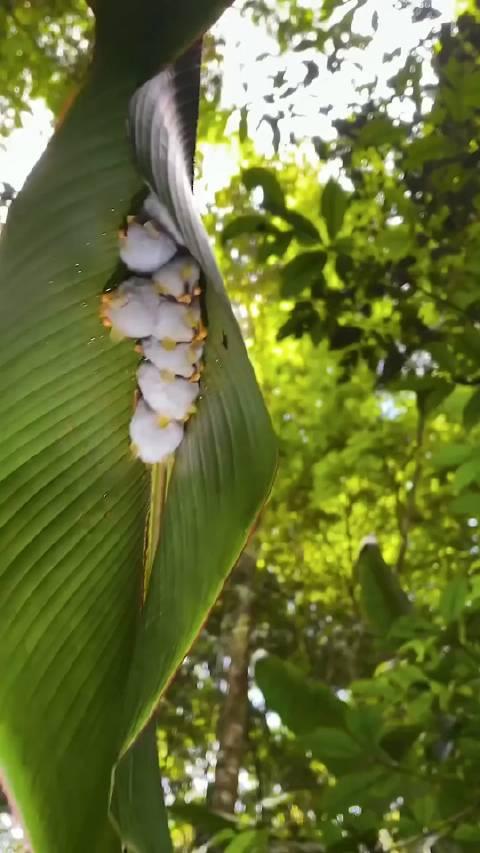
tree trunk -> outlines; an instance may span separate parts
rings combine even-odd
[[[248,703],[248,670],[250,654],[250,639],[252,627],[252,613],[253,597],[252,585],[255,559],[245,552],[240,559],[235,572],[236,582],[232,592],[236,599],[236,603],[234,607],[230,639],[225,648],[225,653],[230,660],[227,672],[227,691],[220,714],[217,731],[219,745],[214,782],[211,789],[209,799],[212,810],[233,814],[238,794],[238,778],[246,746],[246,738]]]

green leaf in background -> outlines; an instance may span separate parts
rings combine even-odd
[[[421,828],[430,826],[433,821],[438,820],[438,811],[436,799],[432,794],[426,794],[426,795],[413,798],[411,808],[413,814],[418,823]]]
[[[278,257],[282,257],[288,248],[293,238],[293,231],[280,231],[275,235],[269,235],[263,241],[262,245],[259,245],[257,249],[257,257],[260,263],[264,262],[273,255]]]
[[[268,849],[268,830],[246,830],[235,837],[225,849],[225,853],[267,853]]]
[[[385,769],[371,768],[348,774],[337,780],[335,785],[327,789],[323,798],[323,804],[326,809],[334,813],[345,811],[353,805],[365,806],[370,801],[377,801],[382,798],[388,801],[389,793],[385,791],[385,781],[388,777]]]
[[[317,228],[308,218],[297,212],[284,208],[272,210],[276,216],[281,218],[293,228],[295,238],[299,243],[307,245],[322,242]]]
[[[315,345],[319,343],[325,335],[325,328],[320,318],[319,314],[310,301],[304,300],[295,303],[286,322],[280,328],[277,334],[278,341],[287,336],[293,334],[298,337],[308,330],[312,340]]]
[[[404,725],[402,726],[394,727],[387,730],[383,733],[381,740],[381,746],[394,760],[399,761],[404,758],[419,736],[421,732],[421,728],[411,725]]]
[[[367,706],[357,707],[348,706],[345,717],[347,729],[353,737],[358,743],[371,748],[380,741],[382,734],[383,719],[381,709]]]
[[[475,517],[480,516],[480,492],[467,491],[453,500],[450,505],[452,512],[457,515],[467,515]]]
[[[226,817],[210,810],[201,802],[182,803],[177,801],[169,809],[169,813],[173,818],[185,823],[188,823],[196,829],[206,833],[212,836],[221,832],[226,831],[233,833],[236,827],[236,821],[234,817]]]
[[[444,135],[432,133],[421,138],[416,139],[410,143],[406,149],[405,166],[410,169],[420,166],[427,160],[435,160],[454,155],[455,153],[455,147],[452,141],[448,140]]]
[[[342,853],[345,853],[345,832],[339,824],[333,821],[326,822],[323,820],[321,830],[321,837],[325,850],[338,850]]]
[[[134,150],[141,170],[169,212],[189,250],[198,261],[206,277],[206,321],[208,328],[198,412],[190,423],[176,456],[160,530],[160,537],[130,671],[125,720],[127,747],[152,715],[165,688],[190,647],[247,540],[251,527],[269,492],[276,467],[276,444],[271,425],[240,331],[229,302],[202,223],[193,203],[189,177],[183,154],[181,117],[176,115],[177,93],[169,71],[164,71],[141,88],[132,102],[130,122]]]
[[[436,378],[431,380],[428,387],[423,389],[419,388],[417,392],[417,399],[418,405],[422,412],[426,415],[430,414],[444,402],[454,390],[454,385],[440,378]]]
[[[453,485],[456,491],[462,491],[467,486],[474,482],[479,482],[480,478],[480,455],[472,455],[472,456],[457,469],[454,476]]]
[[[253,167],[243,171],[242,176],[243,182],[247,190],[252,190],[259,186],[263,191],[263,205],[268,209],[271,207],[285,209],[284,193],[275,172],[261,167]]]
[[[463,577],[458,577],[449,582],[442,593],[439,605],[439,610],[445,622],[448,624],[457,620],[461,615],[464,609],[469,590],[468,580]]]
[[[168,826],[167,816],[163,800],[161,775],[159,770],[155,720],[145,729],[131,748],[121,760],[116,768],[114,790],[111,806],[112,817],[124,845],[131,853],[170,853],[172,846]]]
[[[311,731],[319,726],[341,726],[346,706],[335,695],[330,689],[319,683],[313,682],[293,665],[274,656],[268,656],[257,661],[255,669],[255,678],[264,696],[268,708],[277,712],[286,726],[299,736]]]
[[[224,243],[240,235],[247,234],[266,234],[281,235],[282,231],[272,224],[264,214],[247,214],[231,220],[227,223],[222,233],[222,242]]]
[[[466,404],[463,411],[463,422],[466,430],[470,429],[478,423],[480,419],[480,389],[476,389]]]
[[[327,764],[330,759],[352,759],[359,760],[364,753],[364,746],[360,744],[349,734],[341,729],[336,729],[329,727],[317,727],[316,729],[301,736],[300,740],[304,748],[312,753],[313,757]]]
[[[240,109],[239,135],[239,141],[242,143],[247,139],[248,135],[248,110],[245,106]]]
[[[411,606],[396,577],[390,568],[383,560],[380,550],[376,544],[367,544],[362,549],[356,567],[356,572],[360,586],[360,592],[362,609],[368,622],[374,631],[381,635],[387,634],[395,620],[409,612]]]
[[[456,828],[453,834],[454,839],[459,842],[464,842],[468,844],[475,844],[477,849],[480,842],[480,827],[474,823],[463,823]]]
[[[372,146],[377,147],[383,145],[393,146],[399,143],[404,138],[405,132],[403,128],[394,125],[391,119],[383,115],[377,115],[365,124],[360,131],[357,138],[357,143],[360,148]]]
[[[453,443],[442,448],[433,454],[432,459],[432,463],[435,467],[442,468],[457,466],[463,463],[472,456],[472,449],[470,446],[463,444],[453,444]]]
[[[341,229],[348,206],[348,195],[337,181],[330,179],[323,189],[321,200],[321,213],[325,221],[330,238],[333,240]]]
[[[411,231],[407,224],[401,224],[396,226],[391,226],[382,233],[377,242],[377,246],[381,251],[385,252],[387,256],[393,260],[398,260],[408,254],[412,247],[413,243]]]
[[[300,294],[305,288],[309,286],[322,275],[322,271],[326,260],[326,253],[321,250],[315,250],[301,253],[291,260],[281,271],[281,282],[280,293],[283,298],[291,298]]]

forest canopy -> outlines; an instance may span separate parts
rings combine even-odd
[[[156,718],[156,741],[173,846],[179,850],[224,850],[230,853],[349,853],[429,851],[436,853],[469,853],[480,849],[479,807],[480,515],[480,221],[480,15],[474,1],[459,3],[448,15],[441,0],[399,0],[388,5],[362,0],[240,0],[205,37],[195,170],[199,203],[278,438],[279,462],[273,491],[244,552],[192,648],[163,697]],[[59,123],[74,98],[92,51],[93,15],[81,0],[13,1],[0,8],[0,80],[1,130],[5,143],[35,99],[43,100]],[[5,832],[0,828],[0,849],[14,850],[5,800]],[[392,49],[381,52],[378,36],[395,23]],[[248,31],[256,48],[247,62],[239,40]],[[6,207],[15,193],[6,174],[0,173]]]

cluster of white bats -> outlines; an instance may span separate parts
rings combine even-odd
[[[130,436],[134,453],[144,462],[152,464],[163,462],[177,449],[184,435],[184,425],[195,410],[195,402],[198,396],[204,340],[207,332],[202,324],[200,303],[201,285],[201,268],[181,245],[181,238],[156,196],[149,194],[138,217],[129,217],[127,226],[120,236],[120,257],[132,275],[113,290],[103,294],[101,315],[105,325],[110,326],[114,339],[129,338],[138,342],[137,350],[143,357],[137,376],[139,395],[130,425]]]

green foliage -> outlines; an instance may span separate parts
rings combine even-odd
[[[320,249],[316,251],[310,251],[299,254],[289,262],[285,266],[282,270],[281,297],[289,299],[296,296],[308,287],[322,280],[323,276],[322,270],[326,260],[326,253]]]
[[[348,367],[364,357],[383,385],[393,387],[393,382],[414,380],[418,352],[431,359],[424,369],[429,377],[455,384],[475,384],[479,347],[475,328],[477,303],[475,292],[477,228],[475,222],[480,188],[478,184],[475,118],[475,48],[478,24],[465,16],[457,43],[445,33],[435,64],[439,79],[435,102],[429,112],[417,111],[411,122],[394,123],[389,116],[389,100],[358,105],[349,120],[336,120],[338,139],[329,146],[329,154],[343,160],[343,178],[353,186],[353,193],[347,193],[339,182],[330,179],[321,192],[318,222],[313,221],[318,243],[330,238],[324,285],[319,288],[312,283],[310,316],[294,307],[287,333],[297,335],[309,334],[318,342],[318,317],[324,320],[322,332],[332,348],[344,350],[342,362]],[[414,56],[388,84],[404,99],[409,86],[418,84],[420,62]],[[278,173],[270,172],[277,202],[289,191],[284,181],[279,188]],[[297,289],[281,290],[281,294],[304,301],[303,286]],[[475,422],[475,402],[466,411],[467,425]],[[459,217],[447,212],[454,206],[463,211]],[[386,167],[379,153],[389,157],[392,167]],[[267,182],[268,169],[261,169],[263,183]],[[266,199],[265,209],[275,212]],[[311,190],[307,210],[312,208]],[[295,237],[296,223],[290,222]]]
[[[222,236],[223,243],[242,234],[253,234],[264,233],[277,234],[281,233],[278,229],[261,214],[249,214],[237,218],[233,220],[223,229]]]
[[[457,839],[472,837],[467,818],[476,811],[477,781],[471,774],[475,762],[468,733],[478,716],[477,686],[478,634],[465,625],[465,618],[472,627],[478,620],[478,598],[472,596],[473,586],[463,578],[452,581],[444,588],[438,608],[429,622],[421,622],[414,614],[405,618],[397,633],[404,638],[393,655],[388,645],[384,646],[385,659],[367,679],[352,682],[344,712],[325,728],[320,703],[315,727],[313,715],[309,717],[308,734],[299,732],[298,747],[306,751],[309,762],[321,762],[316,771],[328,776],[317,814],[321,829],[342,814],[350,845],[365,842],[369,834],[384,823],[392,837],[401,845],[402,833],[421,837],[442,827]],[[288,665],[267,659],[261,661],[263,668],[258,679],[269,707],[278,711],[291,730],[296,732],[295,723],[290,722],[292,686]],[[295,694],[300,700],[303,695],[313,696],[316,686],[307,678],[302,685],[300,673],[295,670]],[[355,806],[371,819],[366,835],[361,821],[350,821],[347,816]],[[446,648],[442,622],[452,625]],[[460,780],[466,775],[469,780],[467,789]],[[467,618],[465,609],[467,598],[471,604]],[[263,671],[270,672],[270,680],[265,681]],[[328,831],[324,837],[329,850]],[[328,689],[319,683],[317,689]],[[460,793],[461,809],[457,808]]]
[[[320,725],[327,726],[331,725],[336,726],[343,715],[343,706],[328,687],[318,684],[309,684],[300,671],[291,664],[271,656],[258,661],[255,671],[255,678],[265,697],[268,706],[279,713],[284,723],[297,735],[304,735]]]
[[[439,604],[439,610],[445,622],[449,624],[458,620],[462,613],[469,593],[469,587],[467,579],[463,577],[459,577],[449,582],[443,591]]]
[[[356,567],[356,572],[360,586],[360,600],[365,618],[375,632],[383,635],[388,634],[397,619],[409,612],[410,607],[408,599],[400,586],[396,577],[384,561],[377,544],[366,544],[362,549]]]
[[[308,218],[297,212],[284,207],[282,208],[277,208],[272,212],[276,212],[277,216],[293,227],[293,235],[299,243],[308,245],[314,243],[320,242],[320,235],[318,230],[314,224]]]
[[[210,838],[221,833],[225,833],[225,837],[230,837],[233,833],[233,827],[236,825],[233,819],[229,819],[217,813],[209,811],[207,807],[199,803],[190,802],[186,803],[175,804],[170,810],[170,814],[175,818],[188,823],[207,833]]]
[[[428,35],[429,19],[436,28],[435,5],[404,1],[405,13],[423,25],[420,48],[386,55],[380,81],[352,89],[348,114],[329,109],[327,77],[368,43],[358,3],[326,2],[311,7],[288,0],[246,0],[241,15],[263,21],[271,38],[265,50],[272,73],[270,90],[261,104],[246,77],[231,122],[221,91],[222,36],[206,40],[200,140],[239,159],[239,174],[215,196],[207,220],[212,235],[218,237],[221,265],[280,440],[279,477],[251,546],[258,562],[252,584],[254,618],[250,641],[252,651],[261,650],[250,687],[236,812],[228,817],[213,813],[209,806],[221,737],[218,725],[229,673],[228,640],[233,626],[236,572],[161,703],[158,718],[158,746],[174,844],[177,849],[316,850],[350,853],[431,848],[436,853],[477,851],[480,597],[478,524],[480,517],[479,431],[478,248],[478,12],[468,3],[471,15]],[[149,648],[150,707],[184,646],[178,629],[204,594],[225,521],[222,506],[194,504],[187,485],[177,496],[182,538],[204,554],[188,575],[177,575],[167,548],[158,560],[152,611],[164,608],[171,618],[160,631],[152,628],[136,649]],[[333,117],[335,128],[325,138],[289,139],[290,121],[308,112],[308,93],[314,91],[315,114]],[[252,132],[258,120],[272,129],[272,155],[260,157]],[[199,511],[203,537],[191,539],[190,524]],[[287,71],[292,54],[302,69],[292,84]],[[379,543],[361,552],[362,541],[373,533]],[[189,590],[180,601],[176,593],[182,578]],[[428,50],[433,60],[433,75],[424,64]],[[382,27],[383,5],[371,28]],[[241,475],[226,468],[227,480]]]
[[[0,133],[4,134],[21,123],[21,112],[30,110],[29,101],[33,98],[43,98],[55,114],[60,112],[67,98],[79,87],[88,63],[93,26],[93,16],[85,0],[50,0],[41,4],[22,0],[13,0],[0,8],[0,76],[1,106]]]
[[[335,181],[329,180],[322,192],[321,201],[321,212],[326,224],[329,236],[332,240],[335,239],[342,226],[348,206],[348,196],[339,184]]]
[[[263,205],[268,209],[283,208],[284,204],[284,194],[279,181],[275,174],[271,171],[260,167],[253,167],[243,172],[243,181],[247,189],[250,190],[260,187],[263,193]]]
[[[480,419],[480,391],[476,390],[472,395],[466,404],[463,413],[463,420],[465,428],[469,429],[477,424]]]
[[[257,539],[259,574],[255,644],[271,653],[257,662],[255,678],[265,697],[266,711],[252,707],[245,767],[262,789],[240,796],[250,820],[269,829],[269,846],[306,843],[333,850],[413,849],[435,836],[439,850],[475,849],[472,817],[478,792],[471,729],[478,715],[478,522],[480,507],[476,445],[478,440],[477,395],[479,350],[476,331],[477,199],[475,96],[454,64],[474,72],[477,32],[471,20],[459,21],[460,35],[446,27],[434,56],[439,85],[423,101],[422,62],[414,50],[390,81],[392,94],[417,105],[413,120],[391,118],[389,98],[359,104],[350,115],[336,121],[337,138],[315,146],[321,159],[337,156],[343,161],[339,179],[323,184],[310,156],[271,163],[244,149],[243,172],[215,199],[214,216],[226,215],[229,229],[244,216],[258,215],[260,231],[232,233],[225,245],[227,284],[245,310],[245,332],[267,394],[280,441],[279,477]],[[314,243],[302,245],[294,220],[281,219],[279,184],[285,207],[307,217],[317,232]],[[265,171],[274,177],[274,199],[249,193],[251,188],[268,182]],[[323,719],[324,696],[335,697],[344,712]],[[266,813],[263,804],[276,783],[285,798]],[[368,547],[355,565],[363,538],[375,532],[381,551]],[[300,30],[302,16],[289,5],[289,25]],[[243,182],[249,168],[261,169],[262,181]],[[279,245],[273,227],[293,232]],[[271,710],[281,715],[281,728],[268,717]],[[242,287],[236,280],[240,259],[244,271]],[[309,9],[308,39],[316,39]],[[210,684],[215,685],[215,666],[210,664]],[[272,730],[265,735],[263,717]]]
[[[268,834],[266,831],[254,830],[247,830],[237,835],[224,850],[229,853],[267,853]]]

